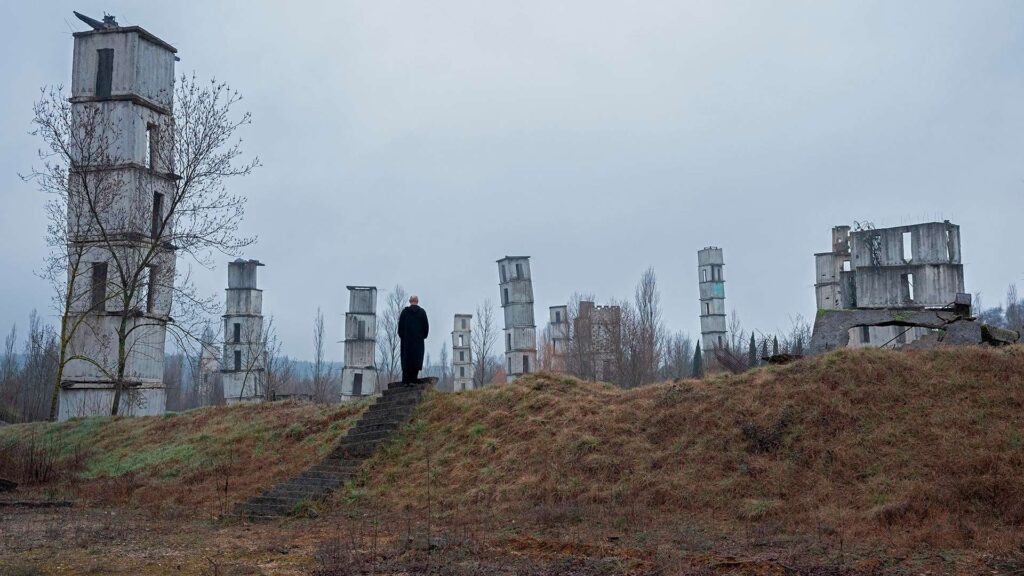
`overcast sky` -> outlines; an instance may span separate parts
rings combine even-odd
[[[54,318],[46,285],[34,276],[46,253],[44,195],[16,176],[33,165],[39,143],[27,134],[39,86],[70,83],[73,31],[87,29],[71,13],[114,14],[122,25],[140,25],[179,49],[178,72],[225,80],[243,93],[254,123],[244,131],[245,149],[264,163],[254,175],[229,184],[250,199],[243,231],[260,237],[244,257],[260,259],[265,315],[273,315],[288,354],[311,357],[313,314],[322,307],[333,340],[341,340],[348,284],[404,287],[419,294],[434,327],[427,349],[435,358],[457,312],[470,312],[486,298],[498,301],[496,260],[506,254],[532,256],[538,325],[575,290],[594,292],[600,300],[629,297],[643,269],[653,265],[658,275],[667,326],[698,334],[696,250],[709,244],[725,248],[727,309],[737,310],[747,329],[785,330],[794,315],[815,315],[813,253],[829,250],[831,226],[867,220],[883,226],[947,219],[961,225],[967,289],[994,305],[1010,282],[1024,282],[1024,3],[1020,2],[516,2],[443,1],[288,2],[146,2],[80,0],[6,3],[0,47],[0,196],[0,331],[24,324],[32,307]],[[223,296],[227,267],[196,274],[202,289]],[[341,344],[331,350],[332,359],[342,359]]]

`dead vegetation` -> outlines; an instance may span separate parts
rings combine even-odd
[[[43,497],[61,496],[92,505],[141,507],[155,513],[173,516],[216,515],[228,510],[231,505],[308,466],[324,455],[360,414],[364,405],[326,406],[294,402],[203,408],[181,413],[145,418],[99,417],[71,420],[60,424],[37,423],[4,427],[0,433],[0,475],[22,483],[22,487]]]
[[[1013,549],[1023,541],[1024,503],[1024,347],[995,350],[978,348],[904,353],[878,350],[847,350],[790,364],[704,380],[660,384],[627,391],[554,375],[532,375],[513,384],[460,394],[431,396],[399,442],[374,458],[365,483],[371,494],[392,509],[422,509],[428,481],[439,515],[491,511],[504,517],[534,516],[543,523],[598,524],[616,530],[680,524],[681,520],[734,533],[760,530],[890,546]]]

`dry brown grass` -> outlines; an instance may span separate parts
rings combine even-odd
[[[376,501],[394,510],[424,508],[428,476],[435,510],[451,514],[521,518],[530,513],[543,522],[597,524],[637,532],[653,526],[697,525],[722,533],[762,532],[800,534],[894,547],[924,546],[1005,550],[1021,545],[1024,535],[1024,346],[999,349],[969,348],[911,352],[845,350],[791,364],[705,380],[667,383],[626,391],[545,373],[470,393],[431,395],[399,442],[373,458],[364,483]]]
[[[54,461],[47,482],[31,482],[32,478],[17,477],[28,489],[71,498],[84,503],[141,507],[162,515],[206,515],[222,513],[232,505],[305,468],[323,456],[357,419],[365,405],[320,406],[308,403],[284,402],[277,403],[205,408],[157,417],[126,418],[94,417],[55,424],[43,423],[8,426],[0,430],[0,455],[21,453],[30,448],[46,451]]]

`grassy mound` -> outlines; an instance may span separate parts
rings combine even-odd
[[[94,503],[140,506],[173,513],[215,513],[303,469],[322,457],[359,417],[365,405],[319,406],[306,403],[284,402],[223,407],[212,407],[154,417],[97,417],[74,419],[61,423],[36,423],[0,427],[0,475],[21,482],[25,489]]]
[[[472,513],[533,518],[560,524],[596,524],[635,531],[657,526],[696,525],[735,535],[755,528],[768,532],[808,534],[900,546],[976,546],[999,548],[1019,545],[1024,531],[1024,346],[999,349],[969,348],[911,352],[845,350],[783,366],[761,368],[742,375],[661,384],[628,391],[554,375],[532,375],[513,384],[464,393],[431,395],[399,442],[372,458],[365,485],[372,496],[393,509],[418,509],[427,501],[428,484],[435,508],[451,515]]]

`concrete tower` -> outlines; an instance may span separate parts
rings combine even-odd
[[[83,254],[73,285],[73,302],[64,321],[76,327],[68,352],[91,360],[70,360],[62,375],[58,419],[111,413],[115,395],[115,381],[123,382],[118,412],[125,415],[151,415],[165,412],[166,398],[163,377],[166,324],[169,318],[175,265],[174,248],[162,239],[170,234],[165,222],[168,198],[174,196],[174,176],[157,131],[172,126],[175,48],[138,26],[120,27],[111,16],[93,24],[94,30],[75,33],[70,103],[77,143],[86,143],[72,150],[74,168],[69,173],[68,229],[71,253]],[[123,320],[128,323],[123,376],[119,378],[119,350],[117,330]],[[149,267],[148,278],[123,280],[117,271],[137,264]],[[124,303],[130,293],[136,296],[130,304]],[[97,233],[102,224],[105,240]]]
[[[377,374],[375,365],[376,317],[376,302],[377,292],[375,287],[348,286],[350,300],[345,319],[344,362],[342,374],[342,399],[350,399],[375,394],[377,386]]]
[[[454,328],[452,332],[452,342],[453,388],[455,392],[474,389],[474,367],[471,346],[471,338],[472,314],[456,314],[454,318]]]
[[[226,291],[226,305],[224,318],[224,339],[222,369],[222,385],[226,404],[263,400],[265,396],[265,354],[263,337],[262,290],[257,288],[257,268],[264,265],[256,260],[237,259],[228,265],[228,287]]]
[[[569,344],[568,306],[562,305],[549,307],[549,331],[550,349],[544,352],[551,355],[550,364],[552,370],[562,372],[566,370],[566,356]]]
[[[504,314],[504,344],[506,360],[506,378],[509,382],[521,375],[535,372],[537,368],[536,333],[534,314],[534,301],[529,256],[507,256],[497,262],[499,269],[501,302]]]
[[[698,269],[700,308],[700,318],[703,356],[706,362],[712,361],[715,357],[715,348],[723,348],[727,345],[724,278],[724,262],[722,249],[717,247],[706,247],[698,252]]]

